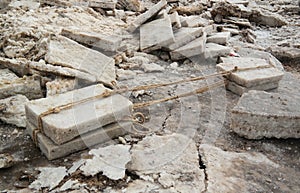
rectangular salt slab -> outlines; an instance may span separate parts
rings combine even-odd
[[[119,136],[125,135],[127,133],[131,130],[131,125],[128,121],[126,124],[125,122],[118,124],[114,123],[106,126],[102,128],[99,128],[94,131],[84,134],[66,143],[59,145],[55,144],[52,140],[43,134],[38,132],[37,137],[38,146],[45,156],[50,160],[57,159],[87,148],[91,147],[95,145],[100,144],[115,138]],[[33,137],[33,133],[36,128],[31,123],[27,122],[27,132]]]
[[[242,86],[235,83],[236,82],[228,81],[228,84],[226,86],[227,90],[228,90],[236,94],[241,96],[242,95],[247,92],[251,90],[255,90],[266,91],[277,88],[279,84],[279,82],[274,82],[263,84],[248,88]]]
[[[132,107],[132,103],[126,98],[120,95],[113,95],[108,97],[89,100],[86,102],[74,105],[70,108],[61,110],[57,113],[50,114],[41,118],[43,133],[51,139],[55,144],[62,144],[71,140],[80,135],[117,121],[127,118],[131,115]],[[110,90],[101,85],[94,85],[62,94],[32,101],[25,105],[27,121],[36,127],[38,127],[38,119],[41,114],[52,108],[59,107],[62,105],[74,103],[92,97],[98,96]]]

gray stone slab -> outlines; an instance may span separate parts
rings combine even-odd
[[[2,81],[0,83],[0,99],[6,98],[12,96],[14,96],[18,94],[24,95],[29,99],[35,99],[42,98],[43,96],[40,83],[40,77],[34,76],[28,77],[24,76],[23,78],[14,79]]]
[[[163,47],[172,43],[174,43],[174,37],[170,19],[169,16],[168,16],[163,19],[158,19],[148,23],[141,26],[140,31],[140,49],[145,52],[149,52],[155,50],[160,49]]]
[[[182,27],[181,24],[179,16],[177,11],[174,11],[173,13],[169,15],[170,17],[172,26],[176,28],[181,28]]]
[[[116,8],[117,0],[89,0],[89,7],[101,8],[106,9],[112,9],[114,10]]]
[[[260,139],[264,137],[271,138],[300,138],[300,107],[299,98],[295,94],[289,93],[281,94],[283,93],[269,93],[262,91],[250,91],[247,93],[243,94],[238,103],[232,110],[231,123],[231,129],[239,135],[249,139]]]
[[[68,38],[61,36],[53,38],[50,42],[48,46],[48,51],[45,57],[45,59],[48,63],[65,67],[73,68],[87,73],[96,78],[96,81],[111,86],[115,81],[116,76],[115,71],[115,66],[114,59],[106,56],[100,52],[87,48]]]
[[[51,140],[57,144],[61,144],[71,140],[80,135],[106,125],[123,119],[131,115],[132,103],[126,98],[120,95],[113,95],[108,97],[97,99],[91,99],[84,103],[78,104],[70,108],[62,110],[57,113],[50,114],[42,118],[43,131]],[[38,125],[38,116],[50,109],[58,107],[62,105],[68,104],[80,101],[84,99],[99,95],[108,90],[101,85],[94,85],[91,86],[57,95],[51,96],[38,100],[32,101],[26,105],[26,113],[27,121],[34,125],[36,128]]]
[[[162,0],[159,2],[144,13],[138,16],[135,21],[133,21],[128,28],[129,33],[130,32],[133,32],[144,23],[159,12],[160,11],[167,5],[167,1],[166,0]]]
[[[189,16],[185,17],[180,17],[181,22],[181,26],[184,27],[204,27],[209,25],[213,23],[212,21],[206,19],[201,17],[202,16]]]
[[[215,58],[219,56],[228,56],[230,54],[231,50],[231,48],[229,47],[223,46],[218,44],[212,43],[206,43],[205,56],[207,58]]]
[[[266,91],[270,90],[275,89],[278,87],[279,83],[277,82],[272,82],[259,85],[248,88],[242,86],[235,83],[236,82],[228,81],[228,84],[226,86],[227,90],[228,90],[236,94],[241,96],[242,95],[247,92],[251,90],[255,90]]]
[[[171,52],[170,51],[171,59],[174,60],[178,60],[195,56],[199,55],[204,54],[205,50],[206,38],[206,34],[205,32],[202,36],[183,46]]]
[[[207,43],[215,43],[223,45],[227,45],[229,39],[231,35],[231,33],[229,32],[221,32],[216,34],[215,34],[207,38]]]
[[[122,38],[115,36],[109,36],[93,32],[87,31],[82,30],[77,28],[65,28],[61,30],[61,35],[65,36],[80,43],[82,43],[91,46],[92,49],[99,49],[101,50],[114,52],[115,51],[119,48],[122,40]]]
[[[220,70],[225,71],[234,70],[235,67],[238,67],[239,70],[243,70],[259,68],[263,68],[272,67],[271,65],[267,60],[259,58],[245,57],[221,57],[220,60],[221,63],[217,65],[217,69]]]
[[[265,85],[269,83],[278,83],[282,78],[284,74],[284,73],[271,65],[270,63],[263,59],[255,58],[242,57],[238,58],[233,57],[231,58],[221,58],[221,61],[225,62],[217,65],[217,69],[220,71],[225,71],[232,70],[236,67],[238,68],[238,72],[233,72],[232,74],[228,76],[228,79],[244,87],[250,88],[253,87],[261,85]]]
[[[187,44],[188,43],[199,37],[203,34],[203,28],[199,27],[197,28],[181,28],[175,31],[174,32],[174,36],[175,42],[167,46],[166,47],[166,48],[168,51],[172,51]]]
[[[91,132],[82,135],[70,141],[60,145],[55,144],[50,138],[45,135],[41,133],[37,134],[38,145],[43,154],[50,160],[60,158],[84,149],[89,148],[98,144],[100,144],[115,138],[119,136],[125,135],[126,133],[130,131],[131,123],[123,123],[121,124],[111,124],[104,127],[101,127]],[[33,130],[37,128],[27,121],[27,131],[33,138]]]

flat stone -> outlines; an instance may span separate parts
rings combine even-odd
[[[38,124],[38,116],[52,108],[56,108],[62,105],[71,104],[84,100],[88,100],[83,103],[78,104],[66,109],[62,110],[57,113],[50,114],[42,118],[43,130],[46,136],[47,136],[57,144],[61,144],[71,140],[77,136],[114,122],[124,119],[124,116],[127,116],[131,114],[132,103],[124,97],[120,95],[114,95],[103,98],[92,98],[110,90],[105,88],[103,85],[98,84],[57,95],[50,96],[42,99],[31,101],[26,106],[26,111],[27,121],[37,128]]]
[[[217,147],[211,145],[205,144],[201,144],[199,150],[203,163],[206,167],[205,171],[207,175],[207,191],[205,191],[209,193],[222,192],[257,192],[272,191],[273,185],[271,189],[265,187],[265,190],[261,185],[265,183],[269,179],[270,171],[274,172],[278,171],[279,165],[275,163],[263,154],[254,152],[248,153],[249,152],[241,153],[233,152],[229,151],[225,151]]]
[[[124,80],[134,79],[137,74],[136,72],[130,70],[118,69],[117,70],[117,78],[119,81]]]
[[[268,83],[278,83],[282,78],[284,74],[284,73],[271,65],[266,60],[262,59],[254,58],[241,57],[239,58],[221,58],[221,60],[225,63],[221,63],[217,65],[217,69],[220,71],[228,71],[232,70],[236,67],[238,68],[237,72],[234,72],[228,76],[228,79],[244,87],[250,88],[256,86],[261,85],[265,85]],[[267,90],[271,89],[272,88],[268,88]]]
[[[83,29],[73,28],[63,28],[61,32],[61,36],[62,35],[83,44],[88,45],[92,47],[92,49],[99,49],[105,51],[115,52],[120,46],[122,39],[121,37],[111,35],[111,36],[101,34],[93,32],[87,31],[81,30]]]
[[[282,62],[293,63],[297,64],[299,62],[300,58],[300,50],[299,48],[287,47],[275,46],[271,46],[269,49],[272,54]]]
[[[4,99],[0,100],[0,120],[6,123],[15,125],[18,127],[26,127],[26,121],[25,108],[25,104],[29,101],[26,96],[22,95],[17,95]]]
[[[229,39],[231,35],[231,33],[229,32],[222,32],[218,33],[208,37],[207,39],[207,43],[214,43],[223,45],[227,45]]]
[[[175,31],[174,30],[174,34],[175,42],[167,46],[166,45],[166,49],[169,51],[172,51],[178,48],[183,46],[199,37],[203,34],[203,28],[200,27],[196,28],[184,28],[184,27],[179,29]]]
[[[228,82],[226,86],[227,90],[228,90],[236,94],[241,96],[245,93],[251,90],[255,90],[266,91],[270,90],[275,89],[278,87],[279,83],[277,82],[273,82],[262,84],[248,88],[237,84],[235,82],[229,81]]]
[[[2,99],[19,94],[24,95],[29,99],[36,99],[44,97],[41,89],[40,80],[41,79],[37,76],[33,76],[29,77],[24,76],[23,78],[14,78],[10,80],[5,80],[0,82],[0,99]]]
[[[41,133],[38,133],[37,136],[38,145],[43,154],[47,157],[48,160],[52,160],[64,157],[71,154],[94,146],[108,141],[118,137],[126,134],[129,130],[131,125],[128,123],[123,123],[119,124],[112,124],[102,127],[97,128],[93,131],[83,134],[76,138],[63,144],[59,145],[55,143],[48,137]],[[33,137],[33,133],[36,128],[31,123],[27,122],[27,132]]]
[[[31,73],[36,74],[42,74],[43,76],[43,73],[48,75],[50,74],[57,75],[61,76],[68,77],[76,78],[78,81],[92,83],[97,82],[96,77],[90,75],[89,73],[83,72],[79,70],[67,67],[58,66],[49,64],[46,64],[46,62],[42,60],[41,60],[38,62],[31,61],[29,64],[30,69]]]
[[[89,7],[99,8],[108,9],[112,9],[114,10],[116,8],[117,0],[90,0],[89,3]]]
[[[141,66],[145,73],[146,72],[163,72],[165,70],[164,67],[161,66],[155,63],[148,63],[150,64],[146,63],[148,64],[144,64]]]
[[[276,138],[300,138],[300,109],[299,98],[297,95],[290,93],[269,93],[262,91],[250,91],[247,93],[243,94],[238,103],[232,110],[231,123],[231,129],[239,135],[249,139],[260,139],[264,137],[269,138],[275,137]],[[299,91],[298,94],[299,97]]]
[[[225,27],[223,27],[222,30],[222,32],[230,32],[231,35],[239,35],[240,33],[241,32],[237,29]]]
[[[96,81],[110,86],[114,84],[116,76],[115,71],[115,64],[113,59],[104,55],[99,52],[85,47],[72,40],[62,36],[59,36],[50,41],[48,47],[48,51],[45,57],[45,59],[48,63],[65,67],[76,69],[80,71],[88,73],[92,76],[96,78]]]
[[[113,180],[119,180],[124,178],[125,176],[126,165],[131,159],[130,153],[129,151],[131,147],[130,145],[123,145],[119,144],[117,145],[113,145],[97,149],[92,149],[89,153],[89,154],[94,156],[92,157],[94,158],[86,160],[85,164],[82,166],[80,168],[84,175],[89,176],[93,176],[101,172],[103,172],[103,176],[104,175]]]
[[[229,47],[223,46],[218,44],[212,43],[206,43],[205,56],[207,58],[217,58],[219,56],[228,56],[230,54],[231,50],[231,48]]]
[[[212,24],[212,21],[206,19],[201,17],[202,16],[191,16],[183,17],[181,16],[180,18],[181,22],[181,26],[184,27],[204,27],[209,25]]]
[[[148,52],[159,49],[174,42],[174,37],[170,19],[167,15],[167,17],[162,19],[158,19],[148,23],[141,26],[140,31],[140,49],[144,52]],[[148,32],[152,31],[151,32],[151,33]]]
[[[204,180],[204,173],[199,167],[199,158],[197,154],[197,149],[194,141],[183,135],[174,133],[170,135],[160,136],[154,135],[145,137],[143,140],[134,145],[131,150],[132,160],[128,166],[128,170],[134,172],[143,179],[155,180],[151,177],[156,176],[159,184],[165,188],[173,188],[175,192],[199,192],[204,191],[205,187]]]
[[[133,32],[144,23],[159,12],[160,11],[167,5],[167,1],[166,0],[162,0],[156,4],[149,9],[149,10],[142,14],[137,17],[133,23],[132,22],[128,28],[129,33],[130,32]]]
[[[141,2],[138,0],[118,0],[117,4],[117,8],[119,9],[132,11],[137,12],[139,12],[143,10],[143,6],[142,2]]]
[[[204,54],[205,50],[206,38],[206,34],[205,32],[202,36],[183,46],[171,52],[170,51],[171,59],[174,60],[178,60],[186,58],[190,58],[190,57],[199,55]]]
[[[37,190],[42,190],[42,188],[49,188],[49,190],[51,190],[58,186],[60,182],[64,179],[65,176],[67,176],[66,168],[64,167],[56,167],[58,168],[52,167],[41,167],[37,169],[41,172],[36,180],[29,185],[29,188]]]

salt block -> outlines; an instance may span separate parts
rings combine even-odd
[[[203,34],[203,28],[201,27],[197,27],[199,28],[181,28],[175,31],[174,34],[175,42],[167,46],[166,47],[167,50],[172,51],[178,48],[183,46],[199,37]]]
[[[231,33],[229,32],[221,32],[216,34],[215,34],[207,38],[207,43],[215,43],[223,45],[227,45],[229,39],[231,35]]]
[[[115,36],[109,36],[98,33],[86,31],[80,29],[74,28],[66,28],[62,29],[61,34],[62,35],[76,41],[90,46],[94,49],[94,48],[99,49],[105,51],[109,51],[113,52],[117,50],[120,46],[122,39],[122,38]]]
[[[242,95],[247,92],[251,90],[255,90],[266,91],[278,88],[279,82],[272,82],[259,85],[248,88],[242,86],[235,83],[236,82],[228,81],[228,84],[226,86],[227,90],[228,90],[236,94],[241,96]]]
[[[206,43],[205,56],[207,58],[217,58],[219,56],[226,56],[230,54],[231,50],[231,48],[226,46],[218,45],[220,44],[210,43]]]
[[[279,82],[282,78],[284,74],[283,72],[275,68],[261,68],[263,69],[259,69],[240,71],[232,73],[229,77],[229,79],[237,83],[238,84],[248,88],[272,82]]]
[[[120,124],[114,123],[103,127],[98,128],[95,130],[88,133],[83,134],[72,140],[63,144],[59,145],[55,144],[50,138],[45,135],[41,133],[37,133],[37,140],[39,148],[48,159],[51,160],[63,157],[81,150],[91,147],[95,145],[100,144],[120,136],[124,135],[129,132],[131,128],[131,124],[128,122],[126,123],[124,122]],[[33,133],[36,128],[31,123],[27,122],[27,132],[33,137]]]
[[[245,137],[249,139],[260,139],[264,137],[271,138],[273,137],[278,138],[300,138],[300,108],[299,97],[293,94],[289,93],[269,93],[262,91],[250,91],[242,95],[237,105],[233,108],[231,118],[231,127],[234,132],[241,136]]]
[[[133,32],[144,23],[159,12],[160,11],[167,5],[167,1],[166,0],[162,0],[156,4],[147,11],[144,13],[138,16],[134,22],[130,24],[129,28],[128,26],[128,31],[131,32]]]
[[[214,22],[211,21],[206,19],[201,17],[202,16],[191,16],[183,17],[181,16],[180,18],[182,27],[204,27],[209,25]]]
[[[222,57],[221,56],[220,61],[223,62],[217,65],[217,69],[223,71],[227,71],[234,70],[235,67],[238,67],[239,70],[243,70],[259,68],[263,68],[272,67],[271,64],[264,59],[260,58],[246,57]]]
[[[174,60],[178,60],[191,57],[194,56],[200,55],[204,53],[205,49],[206,39],[206,34],[205,32],[202,36],[187,44],[186,45],[179,48],[171,52],[170,51],[171,59]]]
[[[113,95],[108,97],[88,100],[86,102],[77,104],[70,108],[64,109],[56,113],[50,114],[41,118],[42,127],[44,134],[57,144],[62,144],[71,140],[80,135],[117,121],[121,121],[131,115],[132,103],[126,98],[120,95]],[[58,95],[51,96],[42,99],[31,101],[25,106],[27,121],[34,125],[36,127],[38,127],[38,119],[41,114],[48,111],[49,109],[59,107],[63,105],[75,103],[82,100],[100,95],[109,90],[102,85],[94,85],[80,89],[75,90]]]
[[[107,56],[97,51],[87,48],[68,38],[61,36],[59,36],[52,39],[49,44],[47,54],[45,55],[45,59],[48,63],[64,67],[67,67],[79,70],[88,73],[96,78],[96,81],[111,86],[114,84],[116,78],[115,69],[115,64],[114,59]]]
[[[99,8],[108,9],[112,9],[114,10],[116,8],[117,0],[90,0],[89,3],[89,7]]]
[[[141,26],[140,31],[140,49],[144,52],[148,52],[159,49],[174,42],[174,37],[171,22],[169,16],[167,15],[166,17],[162,19],[158,19],[148,23]]]

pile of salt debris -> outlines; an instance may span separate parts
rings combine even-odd
[[[114,95],[103,98],[97,97],[108,91],[103,85],[99,84],[49,97],[31,101],[26,106],[27,129],[42,151],[49,160],[55,159],[95,145],[109,140],[124,134],[130,130],[130,123],[123,121],[131,113],[132,103],[127,99],[120,95]],[[62,108],[58,111],[47,113],[50,109],[58,109],[61,107],[70,105],[70,108]]]

